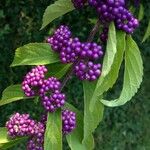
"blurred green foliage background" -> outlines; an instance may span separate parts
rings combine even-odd
[[[0,0],[0,96],[3,90],[8,86],[12,84],[20,83],[23,77],[30,68],[31,67],[20,67],[10,68],[9,66],[13,59],[16,48],[21,46],[30,42],[42,42],[48,34],[52,29],[60,24],[66,24],[70,26],[75,36],[79,36],[82,40],[86,40],[88,34],[93,25],[89,20],[97,17],[94,11],[88,8],[81,10],[80,11],[76,10],[56,20],[44,30],[40,31],[42,20],[42,16],[46,7],[54,1],[44,0],[26,0],[28,1],[22,0],[21,1],[15,0]],[[138,44],[140,48],[144,63],[144,79],[140,89],[134,98],[129,102],[125,105],[117,108],[105,108],[104,116],[103,120],[97,129],[95,133],[95,142],[96,146],[95,150],[150,150],[150,118],[149,120],[150,112],[150,78],[149,80],[150,72],[150,38],[145,43],[141,43],[145,31],[148,24],[148,20],[150,16],[150,4],[149,0],[144,0],[140,2],[144,5],[144,19],[141,21],[139,29],[135,32],[134,37]],[[24,100],[1,107],[0,110],[0,126],[4,126],[6,121],[12,113],[16,112],[16,111],[24,113],[26,112],[30,113],[32,117],[38,119],[38,114],[40,114],[42,110],[41,106],[30,100]],[[70,102],[79,108],[83,108],[83,93],[82,86],[81,82],[73,78],[68,84],[66,88],[64,89],[67,94],[68,100]],[[109,92],[109,97],[116,97],[120,92],[122,82],[121,73],[120,77],[114,89]],[[10,149],[13,150],[25,150],[25,144],[23,143],[18,146]],[[68,150],[68,146],[65,144],[64,150]],[[136,10],[137,12],[139,8],[137,6]]]

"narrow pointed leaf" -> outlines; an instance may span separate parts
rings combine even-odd
[[[91,99],[93,95],[94,90],[96,85],[93,81],[93,83],[89,82],[83,82],[84,94],[84,134],[83,143],[86,142],[86,141],[89,137],[95,130],[99,124],[103,117],[104,105],[98,101],[96,101],[96,104],[93,111],[91,112],[89,109]]]
[[[150,36],[150,21],[149,19],[148,27],[147,28],[143,39],[142,42],[145,42]]]
[[[127,102],[132,99],[133,96],[135,95],[139,88],[142,81],[143,75],[143,64],[140,52],[138,47],[134,40],[133,40],[131,36],[128,36],[127,39],[125,55],[125,64],[124,79],[123,88],[120,97],[117,99],[109,101],[105,100],[101,100],[102,103],[107,106],[112,107],[124,105]]]
[[[44,150],[62,150],[62,123],[61,114],[61,110],[59,110],[53,113],[48,113],[46,128],[44,140]]]
[[[41,29],[43,29],[45,27],[51,22],[55,19],[62,16],[63,15],[75,9],[71,0],[58,0],[53,4],[52,4],[46,8],[43,18],[43,23]]]
[[[117,51],[116,47],[117,43],[116,36],[116,32],[114,23],[112,22],[109,27],[108,38],[107,42],[106,51],[104,58],[102,70],[102,76],[106,76],[109,72],[113,63],[115,56],[115,55]]]
[[[144,15],[144,8],[142,4],[140,4],[139,15],[138,16],[138,20],[141,21],[143,19]]]
[[[57,62],[59,62],[59,58],[57,54],[54,52],[52,50],[49,44],[45,43],[31,43],[29,44],[28,44],[16,49],[15,56],[13,61],[11,65],[12,67],[16,66],[25,65],[40,65],[51,64]]]
[[[93,111],[95,106],[96,102],[103,93],[113,86],[116,81],[117,80],[120,67],[123,60],[123,56],[125,47],[125,34],[123,32],[119,31],[117,31],[116,36],[117,42],[115,48],[116,46],[117,52],[115,54],[114,61],[113,59],[113,64],[112,64],[110,69],[107,75],[105,76],[103,73],[103,69],[104,71],[105,67],[103,67],[102,74],[98,81],[97,80],[97,84],[92,97],[91,99],[90,106],[90,110]],[[110,54],[109,59],[111,59],[111,55]],[[104,59],[105,61],[105,58]]]

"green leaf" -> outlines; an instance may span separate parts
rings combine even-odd
[[[54,63],[56,64],[51,64],[47,66],[48,70],[47,76],[53,76],[59,79],[63,77],[67,72],[70,68],[71,66],[71,64],[66,64],[58,63]]]
[[[106,51],[103,62],[102,72],[102,76],[106,76],[109,72],[113,63],[115,56],[115,55],[117,51],[116,47],[117,43],[116,36],[116,32],[115,27],[113,22],[112,22],[109,27],[108,38],[107,42]]]
[[[8,87],[3,91],[2,95],[2,99],[0,101],[0,106],[10,103],[16,101],[23,99],[27,99],[27,98],[24,94],[22,90],[21,85],[17,84],[19,85],[12,85]]]
[[[130,100],[135,94],[140,86],[141,82],[142,82],[143,72],[143,64],[140,52],[138,47],[134,40],[133,40],[131,36],[128,36],[127,39],[125,55],[125,64],[124,79],[123,88],[120,97],[117,99],[109,101],[105,100],[101,100],[102,103],[107,106],[112,107],[119,106],[124,104]]]
[[[149,38],[150,34],[150,19],[148,25],[146,32],[142,41],[143,42],[144,42]]]
[[[69,109],[70,110],[71,110],[76,113],[77,122],[76,123],[76,127],[74,131],[66,136],[67,140],[68,143],[71,149],[72,150],[93,150],[94,148],[94,140],[92,134],[90,134],[87,140],[83,143],[82,144],[83,136],[83,115],[80,111],[70,104],[66,103],[65,106],[65,108]]]
[[[16,51],[14,59],[11,65],[12,67],[16,66],[25,65],[40,65],[51,64],[57,62],[59,62],[59,58],[57,54],[54,52],[52,50],[49,44],[45,43],[31,43],[29,44],[28,44],[16,49]]]
[[[143,19],[144,15],[144,8],[142,4],[140,4],[139,15],[138,16],[138,20],[141,21]]]
[[[57,1],[53,4],[47,7],[43,16],[43,23],[41,29],[43,29],[45,27],[51,22],[55,19],[62,16],[63,15],[75,9],[71,0],[59,0]]]
[[[99,124],[103,117],[104,105],[98,101],[97,100],[93,111],[92,113],[89,109],[91,99],[93,95],[94,91],[96,85],[95,82],[83,82],[84,94],[84,136],[83,143],[89,138],[89,134],[90,136],[95,130]]]
[[[1,127],[0,130],[0,149],[3,150],[7,149],[21,142],[26,139],[28,138],[26,137],[19,138],[13,139],[9,139],[7,135],[7,129],[5,127]]]
[[[97,83],[97,85],[92,98],[90,102],[90,111],[92,112],[94,109],[96,102],[98,98],[98,96],[99,96],[106,90],[102,88],[103,91],[102,92],[98,89],[101,88],[102,84],[103,83],[105,78],[110,71],[115,59],[115,57],[117,50],[117,46],[116,33],[114,23],[111,23],[109,28],[108,39],[107,44],[106,51],[103,62],[102,71],[101,77],[99,79]]]
[[[59,110],[53,113],[48,113],[46,128],[46,130],[44,140],[44,150],[62,150],[62,122],[61,115],[61,111],[59,108]]]

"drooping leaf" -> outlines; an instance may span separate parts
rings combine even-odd
[[[102,103],[107,106],[112,107],[119,106],[124,104],[130,100],[136,93],[139,88],[142,81],[143,75],[143,64],[140,52],[138,47],[134,40],[133,40],[131,36],[128,36],[127,39],[125,55],[125,64],[124,79],[123,88],[120,97],[117,99],[109,101],[107,100],[101,100]]]
[[[76,123],[76,127],[73,132],[69,134],[66,136],[67,140],[68,143],[71,149],[72,150],[93,150],[94,146],[94,140],[92,134],[89,135],[88,139],[85,139],[87,140],[83,143],[82,144],[83,136],[83,114],[73,106],[71,104],[67,103],[65,104],[65,108],[69,109],[70,110],[71,110],[76,113],[77,122]]]
[[[48,113],[47,120],[45,135],[44,140],[44,150],[62,150],[62,123],[61,114],[61,110],[59,110],[53,113]]]
[[[22,90],[21,85],[17,84],[19,85],[12,85],[8,87],[3,91],[1,100],[0,101],[0,106],[10,103],[16,101],[24,99],[28,99],[27,98],[24,94]]]
[[[116,32],[115,27],[113,22],[112,22],[109,27],[108,38],[107,42],[106,51],[103,62],[102,72],[102,76],[106,76],[109,72],[113,63],[115,56],[115,55],[117,51],[116,47],[117,43],[116,38]]]
[[[0,148],[1,150],[5,150],[21,142],[26,139],[28,138],[26,137],[24,137],[13,139],[8,138],[7,133],[7,129],[5,127],[1,127],[0,130]]]
[[[141,21],[143,19],[144,15],[144,8],[142,4],[140,4],[139,15],[138,16],[138,20]]]
[[[90,102],[93,95],[93,94],[96,84],[95,82],[83,82],[84,94],[84,134],[83,143],[87,141],[86,140],[90,137],[88,136],[91,135],[95,130],[99,124],[102,119],[103,116],[104,106],[101,102],[100,104],[99,101],[98,102],[97,100],[93,111],[92,113],[89,108],[90,106]]]
[[[54,52],[52,50],[49,44],[45,43],[31,43],[29,44],[28,44],[16,49],[15,56],[13,61],[11,65],[12,67],[16,66],[25,65],[41,65],[50,64],[54,63],[59,62],[59,58],[57,54]]]
[[[63,77],[67,72],[71,66],[71,64],[66,64],[58,63],[54,63],[56,64],[51,64],[47,66],[48,70],[47,76],[50,77],[48,76],[53,76],[59,79]]]
[[[109,28],[108,38],[106,51],[103,62],[102,71],[101,77],[98,79],[95,91],[94,92],[94,93],[90,102],[90,111],[93,111],[97,100],[98,98],[98,96],[102,95],[102,93],[107,89],[101,88],[102,86],[103,81],[104,83],[105,78],[110,71],[115,59],[116,54],[117,50],[117,46],[116,33],[114,25],[114,23],[111,23],[110,27]],[[98,88],[100,88],[104,91],[102,91]]]
[[[149,38],[150,34],[150,19],[149,21],[148,26],[143,39],[142,42],[144,42]]]
[[[43,16],[43,23],[41,29],[43,29],[45,27],[51,22],[55,19],[62,16],[63,15],[75,9],[71,0],[58,0],[53,4],[52,4],[46,8],[45,12]]]

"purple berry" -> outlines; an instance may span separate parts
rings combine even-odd
[[[49,43],[54,51],[59,52],[61,51],[61,48],[67,44],[69,39],[71,38],[71,32],[68,26],[61,25],[56,31],[55,31],[53,36],[47,38],[47,43]]]
[[[125,8],[125,0],[92,0],[88,0],[89,4],[90,5],[95,8],[99,16],[100,21],[105,25],[107,25],[112,21],[114,21],[118,29],[120,29],[130,34],[134,32],[134,31],[139,25],[139,21],[135,18],[134,17],[130,12],[130,11]],[[105,40],[106,38],[105,34],[102,34],[101,37],[102,40]]]
[[[77,77],[79,77],[80,80],[86,80],[91,81],[95,80],[99,77],[101,73],[100,68],[101,70],[101,65],[99,64],[95,64],[91,61],[86,62],[82,61],[80,63],[75,66],[74,71]]]
[[[75,8],[82,8],[85,4],[87,1],[88,0],[72,0],[72,4],[73,3]]]
[[[22,88],[24,92],[27,97],[36,96],[34,95],[38,94],[38,91],[42,84],[43,84],[43,80],[45,76],[45,74],[47,71],[46,67],[44,66],[36,66],[36,67],[32,69],[29,73],[27,73],[22,83]]]
[[[42,103],[45,109],[50,112],[53,112],[57,109],[63,106],[64,106],[65,102],[65,94],[64,94],[59,91],[60,89],[61,84],[60,83],[56,78],[52,77],[46,80],[44,80],[44,84],[43,82],[41,89],[40,90],[40,96],[42,100]]]
[[[76,125],[76,114],[73,112],[69,110],[63,110],[62,113],[62,125],[63,127],[62,128],[63,134],[67,134],[71,132],[75,129]]]
[[[101,46],[96,44],[97,43],[92,43],[86,42],[88,43],[83,43],[82,46],[81,51],[78,52],[78,54],[80,57],[81,58],[86,60],[87,59],[92,60],[96,60],[100,58],[103,54],[102,47]]]
[[[8,131],[8,135],[12,138],[24,136],[30,136],[35,134],[36,132],[35,130],[36,122],[30,118],[29,114],[22,114],[22,115],[18,113],[16,113],[10,117],[9,121],[6,122],[6,127]]]
[[[27,146],[27,150],[44,150],[44,139],[45,127],[46,127],[44,123],[40,122],[38,122],[35,127],[36,134],[33,135],[33,137],[32,135],[28,141]]]
[[[70,39],[66,45],[62,47],[61,51],[60,52],[60,58],[62,63],[72,63],[76,61],[78,57],[77,52],[80,51],[81,51],[81,43],[78,38],[73,38],[75,39],[70,38]]]
[[[107,41],[108,37],[108,28],[104,27],[102,33],[100,35],[100,40],[105,43]]]

